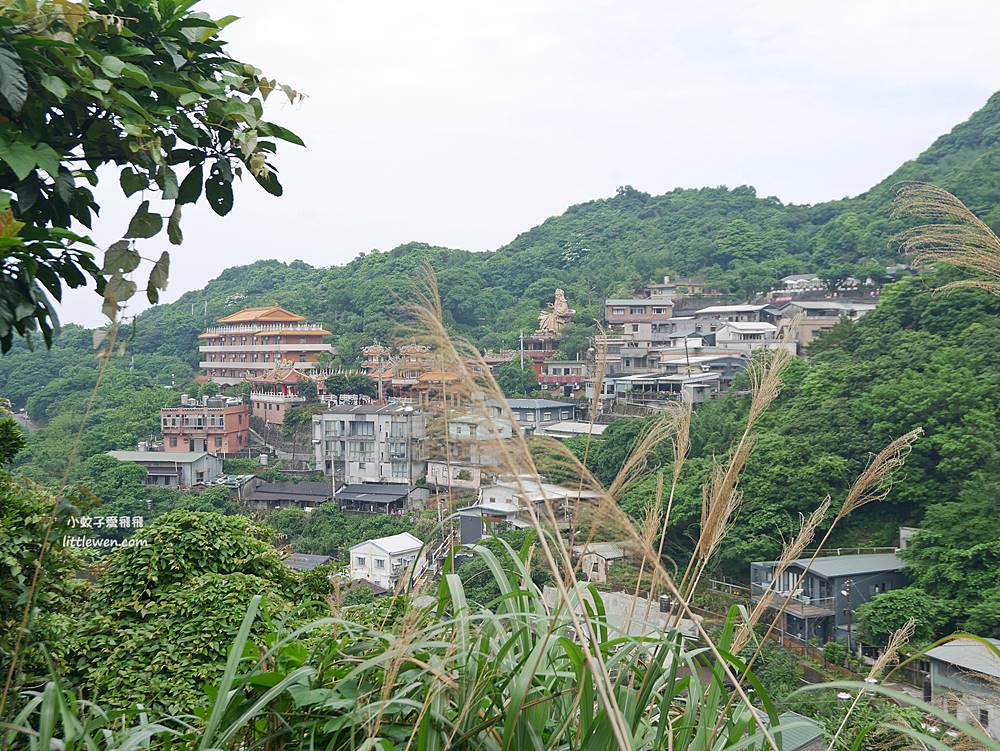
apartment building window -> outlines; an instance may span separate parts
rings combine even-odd
[[[352,422],[350,434],[353,436],[374,436],[375,432],[375,426],[374,422],[362,421]]]
[[[566,418],[570,417],[569,410],[562,410],[561,412],[561,416],[562,418]]]
[[[630,308],[630,315],[641,315],[645,314],[646,310],[645,306],[635,306]]]
[[[246,336],[242,336],[241,339],[241,344],[244,345],[247,343],[247,339]]]
[[[216,448],[220,448],[222,446],[223,440],[222,442],[222,437],[218,436],[216,436],[214,440],[215,446]]]
[[[543,413],[543,418],[541,418],[545,421],[548,421],[552,419],[552,413],[547,411]]]
[[[535,420],[535,413],[533,412],[527,412],[523,414],[525,414],[525,418],[527,422],[534,422]]]
[[[170,440],[170,446],[172,447],[176,447],[177,445],[177,439],[176,437],[172,437],[168,440]]]
[[[390,424],[390,437],[400,438],[406,435],[405,429],[406,425],[404,421],[392,421]]]
[[[407,465],[405,462],[393,461],[391,464],[391,473],[394,478],[407,478]]]
[[[659,315],[666,313],[666,309],[662,307],[657,307],[659,308],[653,308],[653,313]]]
[[[987,708],[980,708],[978,713],[979,717],[979,724],[985,729],[989,729],[989,712]]]
[[[385,568],[385,559],[377,558],[379,559],[374,559],[375,568],[380,570]]]
[[[355,565],[361,567],[366,566],[366,558],[361,556],[355,556]]]
[[[624,315],[626,310],[622,307],[615,307],[613,308],[612,309],[612,314],[615,315]]]

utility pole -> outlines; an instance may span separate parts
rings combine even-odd
[[[842,590],[842,594],[847,598],[847,606],[846,610],[848,617],[848,649],[849,653],[853,654],[853,610],[852,606],[853,584],[853,579],[847,579],[845,583],[846,589]]]
[[[523,330],[521,330],[519,336],[520,365],[520,368],[523,372],[524,368],[524,337]]]

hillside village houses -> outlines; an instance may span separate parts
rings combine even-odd
[[[473,543],[483,535],[508,529],[525,529],[532,526],[531,514],[545,515],[544,505],[549,505],[560,524],[566,524],[581,503],[597,503],[601,496],[598,492],[578,487],[568,487],[542,481],[530,476],[525,475],[498,480],[495,484],[481,488],[475,504],[460,510],[460,539],[463,544]]]
[[[137,451],[117,450],[107,451],[107,455],[119,461],[137,464],[147,471],[145,485],[178,488],[188,488],[205,485],[213,482],[222,475],[223,465],[221,457],[202,451],[176,451],[170,452],[149,450],[143,442]]]
[[[372,404],[368,405],[331,405],[312,418],[312,439],[314,450],[315,466],[337,482],[348,484],[380,483],[413,485],[426,475],[426,455],[424,443],[429,418],[426,413],[409,405],[399,404]]]
[[[814,639],[822,643],[834,640],[843,641],[852,649],[857,647],[856,626],[853,621],[853,613],[862,604],[876,595],[903,587],[909,583],[904,573],[904,561],[893,551],[842,555],[822,555],[814,560],[802,559],[793,561],[775,578],[778,563],[774,561],[754,562],[750,564],[751,598],[754,603],[761,601],[774,612],[781,612],[781,628],[787,634],[803,641]]]
[[[243,398],[221,396],[194,398],[182,393],[179,406],[161,408],[160,419],[164,452],[206,452],[211,454],[236,455],[247,451],[249,444],[250,415]]]
[[[439,441],[431,448],[427,463],[427,484],[441,488],[447,487],[470,490],[477,490],[485,480],[493,480],[501,463],[500,452],[503,443],[512,440],[514,433],[512,422],[501,416],[501,406],[491,401],[479,403],[476,410],[447,416],[447,437]]]
[[[417,562],[423,542],[409,532],[395,535],[369,540],[349,548],[349,574],[352,581],[362,581],[369,582],[387,591],[393,591],[401,581],[409,575]]]
[[[930,666],[929,687],[930,696],[925,697],[957,718],[981,726],[993,739],[1000,740],[1000,657],[980,641],[966,637],[961,637],[929,649],[926,654]],[[1000,648],[1000,639],[984,639],[995,648]]]
[[[876,307],[869,301],[829,300],[809,301],[801,299],[759,303],[717,303],[680,310],[680,305],[690,305],[691,299],[673,298],[668,277],[662,285],[648,285],[639,296],[608,298],[604,304],[605,332],[596,336],[588,364],[590,372],[583,385],[586,398],[592,398],[597,376],[597,352],[602,353],[603,374],[600,401],[605,412],[633,409],[651,409],[662,402],[680,399],[697,404],[714,398],[727,390],[735,374],[745,369],[751,356],[762,349],[784,349],[795,353],[812,342],[818,332],[828,330],[841,320],[858,318]],[[802,279],[788,278],[788,284],[812,285],[813,275],[802,275]],[[704,291],[704,285],[690,285]]]

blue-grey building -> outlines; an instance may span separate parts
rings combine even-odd
[[[751,562],[751,594],[754,604],[763,599],[773,611],[783,610],[783,629],[786,634],[805,640],[817,639],[821,644],[835,639],[857,645],[854,612],[862,604],[878,594],[905,586],[909,582],[903,572],[904,562],[894,553],[831,555],[817,557],[810,565],[809,559],[799,559],[791,562],[775,581],[776,561]]]
[[[992,738],[1000,740],[1000,657],[981,642],[970,638],[958,638],[927,651],[926,656],[930,663],[931,696],[933,703],[944,708],[959,719],[982,727]],[[985,639],[996,648],[1000,648],[1000,639]]]

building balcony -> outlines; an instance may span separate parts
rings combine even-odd
[[[559,385],[568,384],[573,385],[582,383],[585,379],[585,374],[565,375],[550,375],[544,374],[538,377],[538,382],[542,384]]]
[[[273,323],[255,323],[222,325],[212,326],[205,329],[203,333],[223,335],[273,331],[314,331],[323,328],[320,324],[307,322],[277,322]]]
[[[220,361],[200,361],[198,367],[204,370],[229,370],[242,371],[247,370],[263,372],[273,370],[276,366],[276,362],[242,362]],[[311,361],[294,361],[289,364],[298,369],[304,369],[311,368],[316,364]],[[289,367],[285,364],[280,364],[280,367]],[[232,378],[235,376],[226,376]]]
[[[251,401],[274,403],[298,403],[305,402],[306,398],[302,396],[283,394],[275,394],[251,393],[250,397]]]
[[[226,426],[208,425],[185,425],[177,426],[161,425],[161,432],[165,435],[191,435],[198,433],[219,434],[229,432],[237,432],[240,428],[234,427],[227,431]]]
[[[333,345],[317,342],[300,343],[283,341],[279,343],[263,344],[245,344],[205,345],[199,346],[199,351],[205,353],[221,352],[225,353],[256,352],[297,352],[301,351],[318,352],[333,352]]]
[[[835,597],[814,598],[799,593],[789,598],[787,592],[779,592],[773,589],[773,584],[763,584],[753,583],[751,587],[751,599],[755,602],[763,600],[766,606],[775,610],[781,611],[801,619],[834,616],[836,612]]]

